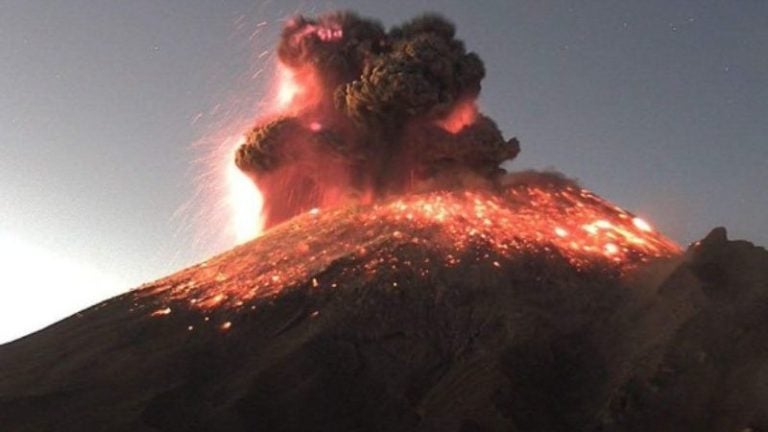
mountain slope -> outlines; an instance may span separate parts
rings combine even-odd
[[[0,424],[9,431],[253,431],[313,431],[670,430],[724,431],[767,428],[768,342],[768,253],[745,242],[730,242],[719,229],[682,256],[662,237],[652,232],[595,196],[553,184],[512,186],[502,198],[468,193],[427,194],[371,207],[354,207],[303,216],[270,231],[256,241],[94,307],[19,341],[0,347]],[[580,218],[597,216],[604,222],[594,226]],[[594,246],[609,240],[616,248]],[[530,199],[541,192],[547,199]]]

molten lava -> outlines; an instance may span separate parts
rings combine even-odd
[[[323,271],[343,259],[359,278],[373,277],[377,272],[408,268],[408,273],[427,279],[436,266],[452,266],[470,261],[490,265],[497,270],[523,254],[537,254],[562,257],[576,269],[589,268],[597,265],[623,272],[651,259],[676,256],[681,251],[677,245],[655,231],[643,220],[574,185],[538,183],[510,185],[500,193],[479,190],[412,194],[381,203],[326,210],[313,210],[267,232],[257,240],[175,276],[172,280],[185,282],[167,285],[161,281],[146,293],[164,293],[168,301],[154,315],[161,316],[173,306],[169,302],[186,302],[192,309],[241,308],[251,300],[275,294],[288,287],[305,284],[314,287],[334,287],[336,281],[319,278]],[[412,261],[397,251],[409,245],[433,251],[438,260]],[[367,262],[363,268],[356,268],[354,262]]]

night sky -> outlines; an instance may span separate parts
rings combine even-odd
[[[239,134],[241,126],[259,114],[259,102],[269,88],[274,46],[283,21],[298,11],[309,14],[336,9],[353,9],[391,26],[424,11],[438,11],[455,22],[468,47],[482,56],[488,70],[480,105],[509,136],[518,136],[523,150],[510,169],[553,168],[580,180],[584,186],[653,222],[657,228],[684,245],[707,234],[711,228],[724,224],[732,237],[768,244],[768,1],[481,1],[376,1],[296,2],[187,0],[182,2],[69,0],[63,1],[0,0],[0,275],[0,341],[23,334],[99,300],[204,259],[233,245],[227,213],[219,198],[215,151],[223,136]]]

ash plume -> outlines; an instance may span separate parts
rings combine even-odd
[[[345,201],[369,200],[404,192],[454,188],[472,185],[496,185],[504,172],[498,165],[517,156],[520,146],[515,138],[505,139],[493,120],[479,113],[476,104],[485,72],[483,62],[475,53],[468,52],[451,22],[437,15],[425,15],[388,30],[378,22],[347,12],[336,12],[315,18],[295,17],[285,25],[277,50],[284,80],[289,83],[279,115],[255,125],[236,154],[236,165],[256,182],[264,197],[266,226],[273,225],[312,208],[332,206]]]

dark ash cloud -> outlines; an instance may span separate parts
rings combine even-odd
[[[260,123],[246,134],[246,140],[236,153],[236,165],[257,183],[264,196],[267,227],[314,207],[335,205],[346,200],[372,199],[397,193],[483,184],[494,186],[503,172],[498,165],[517,156],[520,147],[516,139],[505,139],[493,120],[477,112],[476,100],[480,93],[485,70],[481,59],[456,38],[454,25],[438,15],[424,15],[387,31],[380,23],[349,12],[336,12],[315,18],[295,17],[286,24],[277,49],[278,57],[302,90],[294,96],[279,118]]]

